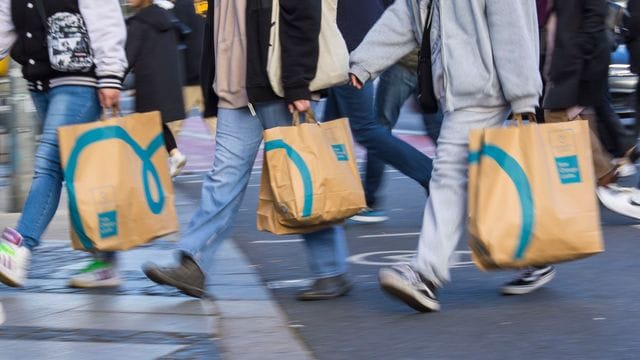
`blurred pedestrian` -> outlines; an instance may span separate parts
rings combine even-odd
[[[401,59],[396,63],[380,74],[375,96],[375,112],[381,124],[390,130],[395,127],[399,119],[401,110],[407,99],[417,96],[417,72],[419,48],[416,49]],[[373,223],[382,221],[388,218],[378,205],[377,196],[384,174],[385,163],[374,156],[367,157],[365,180],[367,204],[370,210],[365,211],[352,217],[351,220],[366,223]],[[428,136],[436,143],[439,136],[443,115],[440,109],[437,113],[433,114],[422,113],[422,118]]]
[[[352,84],[357,87],[414,49],[424,41],[425,48],[431,49],[431,62],[420,63],[426,67],[420,71],[433,71],[433,90],[444,115],[424,217],[417,255],[412,264],[379,269],[379,279],[382,289],[420,312],[439,311],[437,289],[450,280],[449,262],[458,244],[466,234],[466,198],[469,134],[470,130],[501,126],[510,112],[529,115],[535,111],[542,88],[538,66],[539,44],[535,0],[459,0],[455,1],[429,0],[397,0],[385,13],[372,29],[363,42],[351,55]],[[554,270],[551,266],[538,269],[528,269],[519,277],[505,286],[501,291],[524,294],[535,290],[553,278]]]
[[[97,121],[104,109],[112,109],[118,105],[122,79],[128,64],[124,51],[126,32],[119,2],[115,0],[58,0],[38,1],[0,0],[0,58],[5,57],[11,51],[12,58],[21,64],[39,118],[44,124],[43,136],[37,148],[33,181],[16,229],[5,228],[0,241],[0,281],[9,286],[22,286],[25,280],[31,253],[40,243],[40,239],[58,208],[63,178],[59,155],[57,129],[62,126]],[[71,279],[71,285],[86,287],[117,286],[120,282],[111,254],[101,254],[75,277]],[[62,42],[66,40],[90,51],[68,51],[54,43],[48,42],[49,36],[55,36]],[[47,33],[59,29],[58,33]]]
[[[172,286],[191,296],[200,297],[205,295],[206,274],[212,265],[215,252],[228,235],[247,188],[253,165],[261,143],[263,131],[268,128],[291,125],[293,110],[303,112],[311,107],[309,85],[316,72],[319,47],[318,41],[321,17],[321,2],[313,0],[280,0],[280,15],[284,100],[273,93],[266,70],[266,55],[268,45],[272,3],[268,1],[226,0],[208,0],[209,10],[205,34],[205,49],[203,59],[204,79],[209,79],[202,90],[207,96],[208,114],[218,114],[216,146],[213,168],[204,178],[201,203],[179,245],[179,262],[178,266],[160,267],[151,263],[144,266],[143,271],[154,282]],[[342,227],[336,226],[303,235],[312,271],[316,279],[310,288],[297,295],[299,300],[319,300],[332,298],[346,294],[352,286],[347,276],[347,245]]]
[[[611,155],[605,150],[596,134],[598,127],[598,120],[595,108],[601,105],[606,96],[610,58],[610,41],[605,25],[607,10],[606,2],[599,0],[564,0],[553,2],[552,11],[548,25],[547,60],[544,73],[547,80],[547,87],[543,102],[546,122],[562,122],[580,119],[588,120],[591,131],[591,143],[593,160],[597,181],[597,194],[602,203],[610,209],[624,215],[640,219],[640,207],[632,205],[629,200],[633,193],[633,189],[620,188],[616,183],[621,174],[620,167],[624,162],[614,163]],[[634,148],[626,155],[631,156]]]
[[[172,12],[178,20],[190,29],[190,32],[183,37],[184,50],[180,52],[182,65],[185,77],[183,92],[185,112],[188,116],[194,108],[198,109],[205,123],[215,138],[216,120],[215,116],[206,117],[204,114],[205,106],[201,86],[201,62],[205,19],[196,13],[193,0],[173,0],[174,5]],[[168,124],[174,135],[178,137],[185,121],[175,121]]]
[[[164,141],[169,155],[171,177],[177,176],[186,164],[188,158],[179,151],[175,138],[166,123],[183,120],[185,116],[182,93],[182,81],[180,77],[177,39],[174,24],[168,11],[158,6],[153,4],[153,0],[129,0],[129,5],[138,12],[127,20],[127,36],[126,51],[130,68],[135,73],[136,112],[160,111],[162,116]]]
[[[348,117],[355,140],[367,150],[367,158],[375,158],[374,161],[367,161],[364,180],[364,185],[367,208],[352,219],[364,222],[379,222],[387,219],[385,212],[378,206],[376,195],[382,179],[383,163],[389,164],[416,181],[427,190],[432,168],[432,160],[412,146],[392,135],[389,127],[382,124],[376,113],[374,102],[374,86],[372,82],[364,81],[361,92],[347,84],[329,89],[326,105],[324,119],[329,120],[344,117]],[[350,52],[356,48],[379,17],[389,2],[365,0],[351,0],[338,2],[338,25]]]

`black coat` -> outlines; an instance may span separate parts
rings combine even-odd
[[[640,0],[628,0],[627,8],[629,15],[625,20],[624,26],[628,29],[627,40],[627,47],[629,51],[631,70],[635,73],[640,73]]]
[[[142,9],[135,15],[128,20],[128,33],[126,51],[129,64],[135,75],[136,105],[136,112],[161,111],[163,122],[168,122],[185,119],[185,115],[179,64],[176,34],[168,13],[168,11],[154,5]]]
[[[196,14],[194,4],[192,0],[177,0],[173,10],[175,17],[190,29],[189,33],[185,35],[183,40],[186,48],[182,53],[186,77],[184,82],[188,85],[200,85],[200,65],[202,53],[202,45],[205,19],[201,16]]]
[[[338,26],[346,42],[349,52],[355,50],[362,41],[368,32],[382,14],[387,7],[393,3],[393,1],[387,0],[346,0],[338,2],[337,21]]]
[[[554,11],[558,18],[555,45],[552,56],[547,89],[543,105],[544,109],[565,109],[576,105],[585,106],[595,106],[601,103],[607,87],[610,50],[605,25],[605,20],[607,9],[605,0],[560,0],[554,2]]]
[[[316,74],[319,50],[319,38],[321,19],[321,2],[316,0],[280,0],[280,36],[282,56],[282,78],[284,90],[284,101],[291,103],[296,100],[311,99],[309,85]],[[266,68],[271,22],[272,2],[263,0],[248,0],[245,17],[247,44],[247,64],[238,64],[238,66],[246,66],[246,89],[250,103],[258,103],[281,100],[272,90]],[[218,98],[212,86],[216,75],[213,38],[214,0],[208,0],[209,5],[204,37],[201,76],[201,82],[205,104],[205,117],[216,116]]]

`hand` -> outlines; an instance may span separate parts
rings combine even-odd
[[[302,112],[305,112],[310,109],[311,105],[310,101],[308,100],[295,100],[293,103],[288,105],[289,110],[293,115],[294,111]]]
[[[112,109],[118,106],[120,97],[120,90],[116,89],[107,88],[103,88],[98,90],[99,100],[102,107],[106,109]]]
[[[360,90],[363,88],[363,84],[362,83],[356,76],[356,75],[350,73],[349,75],[350,77],[350,85]]]

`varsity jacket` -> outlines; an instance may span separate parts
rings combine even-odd
[[[22,71],[31,91],[46,91],[53,87],[65,85],[77,85],[120,89],[123,77],[127,68],[127,62],[124,48],[126,40],[126,29],[118,0],[48,0],[44,1],[30,0],[0,0],[0,59],[10,54],[12,58],[23,66]],[[39,12],[39,5],[44,3],[44,11],[47,18],[60,15],[73,17],[79,15],[84,20],[91,47],[93,65],[90,70],[81,72],[62,72],[54,70],[50,65],[46,30]]]
[[[282,78],[285,95],[284,99],[288,104],[296,100],[311,99],[309,85],[316,73],[319,50],[319,38],[321,18],[321,2],[316,0],[280,0],[280,38],[282,49]],[[247,7],[246,11],[247,63],[246,89],[250,104],[272,101],[280,99],[272,90],[266,69],[271,22],[272,0],[247,0]],[[213,36],[213,11],[215,11],[214,0],[209,0],[208,15],[204,33],[201,80],[205,104],[205,117],[216,116],[218,98],[213,88],[215,77],[215,66]]]

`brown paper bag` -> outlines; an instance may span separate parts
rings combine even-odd
[[[265,155],[257,215],[257,229],[279,234],[308,233],[338,223],[366,208],[364,194],[355,159],[348,119],[342,119],[319,123],[314,123],[312,114],[307,114],[308,123],[300,124],[295,114],[294,126],[278,127],[264,131]]]
[[[468,191],[470,247],[474,261],[481,269],[514,268],[549,264],[577,259],[604,251],[601,232],[599,209],[595,194],[595,182],[589,138],[589,128],[586,121],[574,121],[563,123],[522,125],[521,120],[519,126],[472,131],[470,135],[470,163]]]
[[[60,153],[68,195],[73,249],[92,251],[104,251],[125,250],[149,242],[155,238],[178,231],[178,222],[174,205],[174,195],[167,162],[168,155],[163,142],[160,112],[151,112],[84,124],[62,127],[58,130]]]

